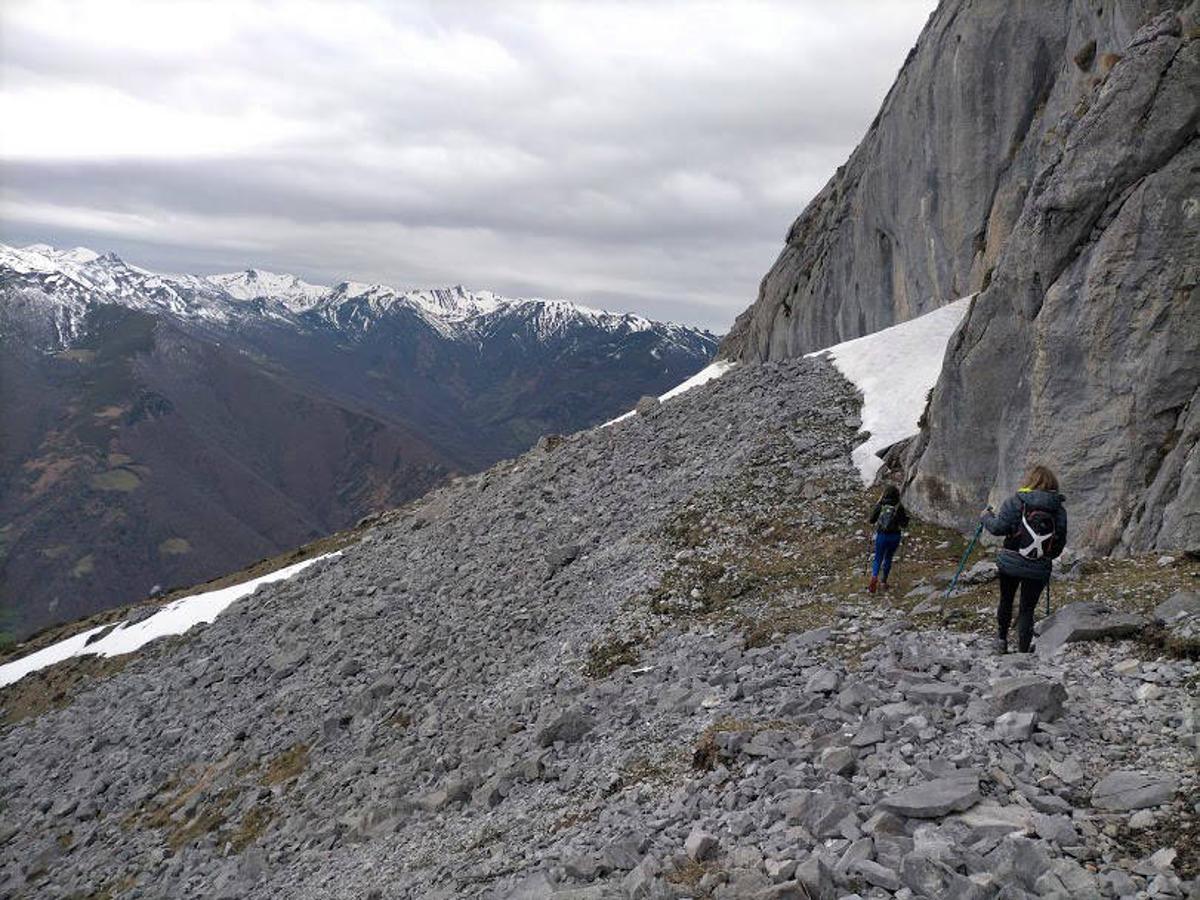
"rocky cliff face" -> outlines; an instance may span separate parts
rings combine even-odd
[[[929,409],[927,434],[912,456],[912,505],[947,522],[973,514],[986,493],[993,501],[1012,489],[1027,462],[1044,459],[1059,472],[1079,526],[1072,543],[1103,552],[1200,546],[1200,304],[1198,300],[1200,229],[1200,42],[1183,32],[1178,16],[1163,15],[1134,35],[1108,77],[1057,123],[1053,140],[1047,141],[1022,212],[998,262],[991,286],[980,294],[951,345]]]
[[[1045,141],[1057,140],[1056,123],[1106,76],[1136,30],[1164,4],[1151,2],[1008,3],[1003,0],[947,0],[933,14],[861,144],[793,224],[780,257],[762,281],[757,302],[740,317],[724,344],[724,355],[751,360],[775,358],[806,352],[891,325],[978,290],[985,283],[1024,205]]]
[[[962,526],[983,502],[1009,491],[1027,462],[1040,458],[1058,469],[1072,500],[1077,545],[1101,551],[1195,545],[1200,539],[1196,403],[1200,334],[1195,297],[1197,232],[1196,167],[1197,77],[1196,4],[1124,3],[1029,4],[945,2],[936,10],[861,145],[793,225],[779,259],[763,280],[758,301],[739,318],[721,352],[746,361],[799,354],[901,321],[974,291],[982,291],[947,358],[922,439],[908,453],[913,506],[932,518]]]

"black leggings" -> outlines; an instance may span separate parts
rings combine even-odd
[[[1034,621],[1037,602],[1045,585],[1041,580],[1021,578],[999,574],[1000,598],[998,614],[999,637],[1006,642],[1012,618],[1013,603],[1019,585],[1020,588],[1020,603],[1017,628],[1018,634],[1018,648],[1020,652],[1028,652],[1032,642]]]

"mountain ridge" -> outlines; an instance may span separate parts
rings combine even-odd
[[[715,336],[701,328],[650,320],[634,313],[615,313],[564,300],[540,298],[507,298],[490,291],[470,291],[459,285],[442,288],[402,290],[383,284],[345,280],[332,286],[311,284],[294,275],[251,268],[237,272],[202,275],[159,273],[130,264],[112,252],[102,253],[81,246],[64,251],[42,243],[21,248],[0,243],[0,272],[53,288],[56,295],[88,292],[90,304],[104,299],[119,305],[159,310],[186,318],[232,323],[256,314],[302,325],[305,316],[315,316],[349,332],[352,322],[369,328],[373,317],[408,310],[418,314],[445,336],[469,341],[490,318],[519,313],[532,320],[538,337],[560,334],[577,320],[613,333],[631,333],[656,329],[670,337],[683,334]],[[69,346],[76,322],[69,318],[58,334],[64,349]],[[368,311],[370,316],[341,315],[347,306]],[[63,303],[69,314],[76,311]]]
[[[683,381],[707,363],[717,343],[708,332],[558,301],[508,299],[459,287],[410,292],[348,282],[326,288],[284,275],[253,270],[214,276],[162,275],[88,249],[0,248],[0,432],[0,606],[13,607],[17,635],[144,596],[147,591],[203,581],[351,525],[364,516],[412,499],[449,476],[477,470],[524,451],[543,434],[567,432],[601,422]]]

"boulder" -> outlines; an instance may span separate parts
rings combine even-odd
[[[1156,806],[1170,801],[1177,789],[1177,781],[1173,776],[1144,774],[1130,771],[1119,771],[1110,774],[1098,782],[1093,788],[1091,798],[1093,806],[1100,809],[1118,811],[1127,811]]]
[[[558,571],[576,560],[580,554],[582,548],[577,544],[563,545],[546,553],[546,562],[551,573]]]
[[[828,669],[817,669],[810,677],[807,683],[806,690],[810,693],[830,693],[838,689],[840,679],[837,673]]]
[[[275,679],[282,680],[290,676],[309,659],[309,649],[305,646],[298,646],[292,648],[280,650],[269,658],[268,663],[272,670]]]
[[[1031,737],[1037,721],[1037,714],[1033,711],[1014,711],[1005,712],[995,720],[994,727],[997,738],[1003,741],[1012,742],[1026,740]]]
[[[575,708],[562,711],[538,731],[538,744],[543,747],[548,747],[557,742],[568,744],[575,743],[594,728],[594,720],[582,710]]]
[[[813,900],[833,900],[837,895],[834,883],[832,869],[818,856],[812,855],[795,869],[795,879]]]
[[[901,883],[898,874],[894,871],[876,862],[864,859],[851,862],[848,867],[848,872],[861,876],[868,884],[893,892],[899,890]]]
[[[879,804],[884,810],[912,818],[938,818],[954,812],[962,812],[974,806],[980,799],[977,775],[973,772],[936,779],[913,786],[885,797]]]
[[[994,891],[989,891],[978,885],[945,864],[920,853],[914,852],[905,856],[901,865],[900,878],[902,882],[915,896],[923,898],[945,898],[952,897],[958,900],[983,900],[994,895]]]
[[[685,842],[685,851],[690,859],[697,861],[705,860],[715,855],[718,845],[718,840],[714,835],[702,830],[696,829],[691,832]]]
[[[841,822],[855,813],[855,806],[828,793],[816,791],[800,791],[787,806],[787,817],[790,822],[801,824],[816,837],[821,838],[840,836],[841,831]]]
[[[998,567],[995,561],[989,560],[981,560],[963,572],[959,578],[959,584],[984,584],[995,580],[998,576]]]
[[[1170,625],[1181,619],[1200,615],[1200,592],[1181,590],[1156,606],[1151,616],[1155,622],[1162,625]]]
[[[999,716],[1011,711],[1035,712],[1039,721],[1052,721],[1060,715],[1067,696],[1066,688],[1062,683],[1035,675],[1024,675],[1004,678],[992,682],[991,695],[994,715]]]
[[[846,747],[829,747],[822,751],[819,760],[823,767],[834,774],[848,777],[854,773],[856,766],[856,756],[853,749]]]
[[[1136,635],[1146,625],[1146,620],[1138,614],[1116,611],[1100,602],[1080,601],[1063,607],[1041,622],[1041,632],[1037,645],[1038,652],[1043,655],[1050,654],[1065,644],[1079,641],[1124,638]]]

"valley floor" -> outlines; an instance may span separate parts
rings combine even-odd
[[[536,451],[440,490],[369,530],[338,558],[261,589],[206,626],[146,648],[119,671],[74,685],[58,709],[40,709],[1,730],[0,894],[35,897],[844,897],[1186,896],[1200,870],[1195,700],[1200,674],[1193,644],[1138,621],[1126,639],[1070,643],[1050,653],[991,655],[995,588],[984,565],[947,601],[938,586],[964,550],[962,536],[920,524],[905,539],[889,595],[865,594],[869,503],[850,455],[860,423],[858,397],[827,361],[801,360],[737,369],[662,406],[607,427],[543,442]],[[1052,603],[1094,600],[1141,616],[1199,583],[1197,561],[1141,559],[1065,564]]]

